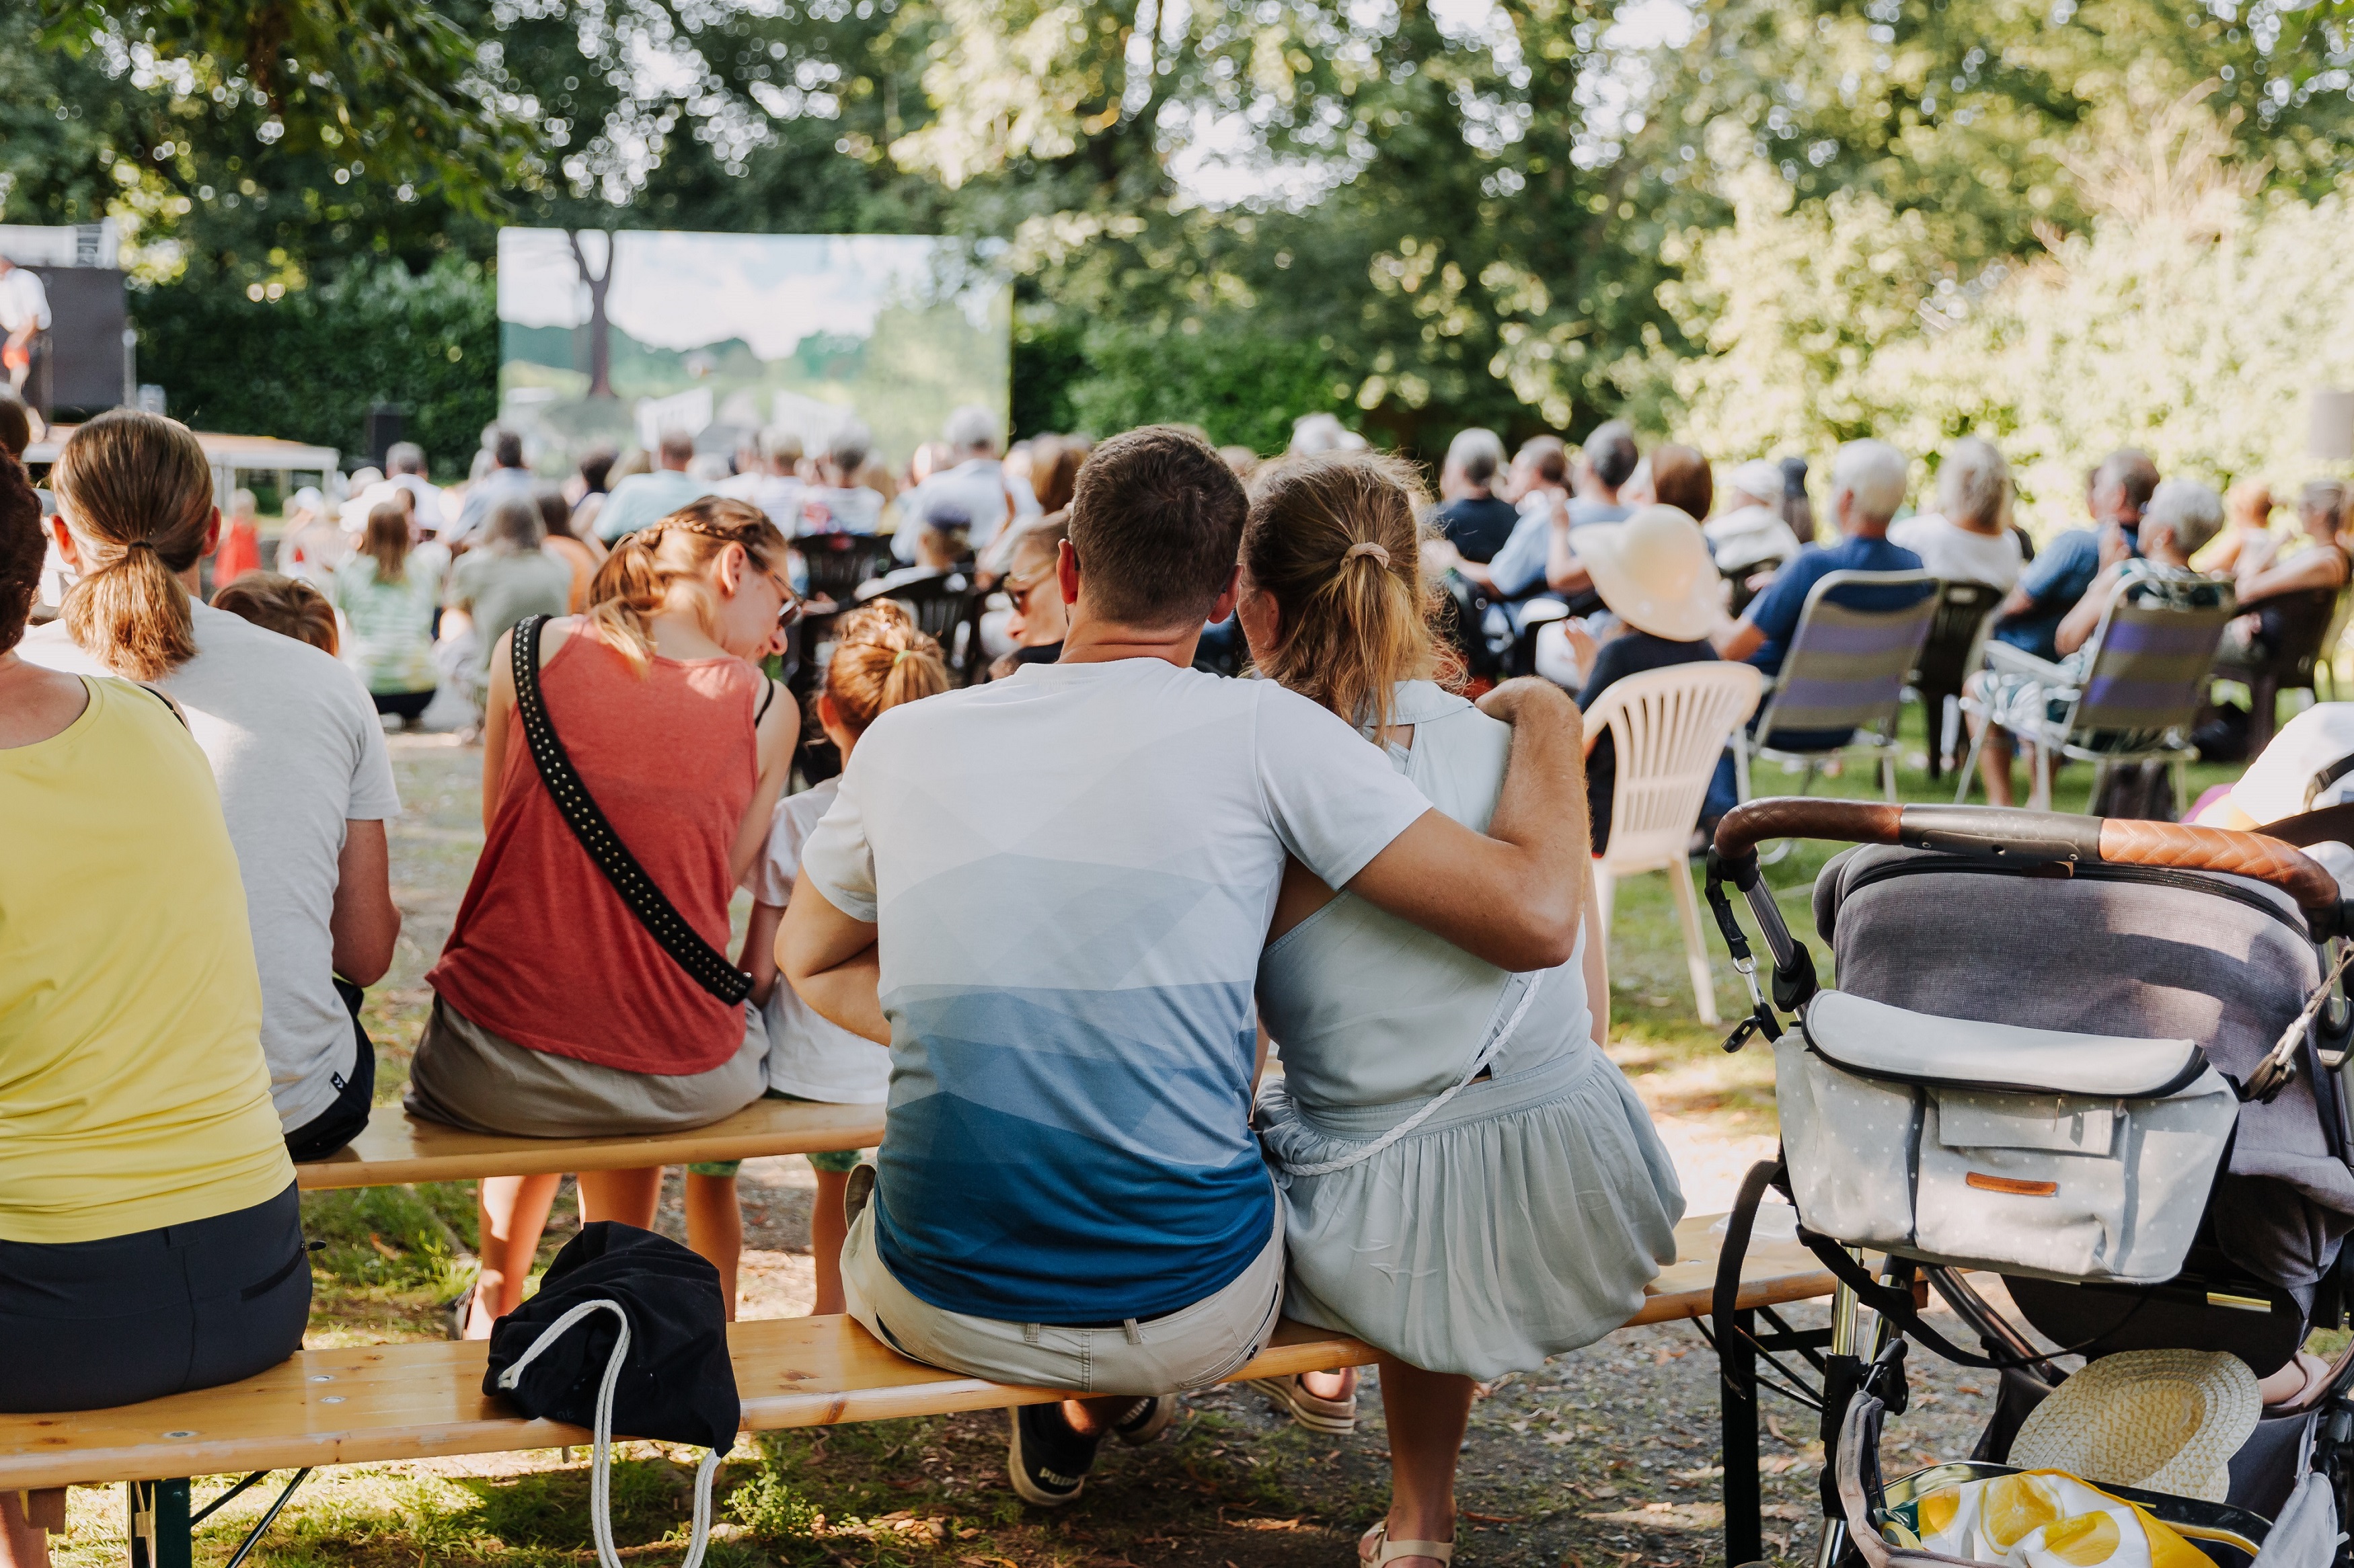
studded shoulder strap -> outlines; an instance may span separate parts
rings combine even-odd
[[[730,1006],[742,1003],[750,993],[753,980],[716,949],[682,917],[618,837],[572,764],[546,714],[539,682],[539,643],[546,615],[533,615],[516,624],[511,649],[518,717],[541,779],[578,842],[655,941],[707,992]]]

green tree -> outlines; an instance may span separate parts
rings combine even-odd
[[[257,301],[231,289],[170,285],[135,291],[132,305],[142,330],[142,373],[165,386],[174,415],[199,428],[264,433],[334,446],[351,459],[364,449],[366,414],[373,404],[388,401],[406,408],[409,438],[424,445],[439,471],[461,470],[475,450],[482,426],[495,417],[498,335],[493,288],[481,265],[449,257],[419,275],[397,263],[350,269],[331,281]]]

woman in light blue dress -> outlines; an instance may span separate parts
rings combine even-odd
[[[1362,1338],[1377,1349],[1394,1466],[1392,1509],[1359,1548],[1367,1563],[1446,1563],[1452,1555],[1454,1471],[1475,1384],[1604,1337],[1638,1309],[1646,1285],[1674,1255],[1673,1228],[1684,1207],[1671,1161],[1631,1088],[1597,1046],[1588,990],[1601,986],[1600,955],[1586,943],[1560,969],[1516,975],[1493,968],[1346,893],[1334,894],[1295,863],[1287,874],[1258,976],[1258,1007],[1284,1070],[1261,1091],[1257,1123],[1287,1201],[1287,1316]],[[1446,663],[1428,628],[1415,516],[1422,495],[1413,468],[1395,459],[1361,451],[1288,461],[1256,483],[1243,547],[1242,625],[1258,670],[1356,722],[1441,810],[1478,830],[1487,826],[1504,774],[1511,731],[1438,683]]]

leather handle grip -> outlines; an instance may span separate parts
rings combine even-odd
[[[2295,847],[2260,833],[2151,821],[2105,819],[2100,826],[2099,854],[2104,863],[2236,874],[2265,882],[2293,897],[2317,929],[2332,924],[2340,895],[2335,876]]]
[[[1721,820],[1713,841],[1716,853],[1728,863],[1747,858],[1760,842],[1777,838],[1808,838],[1894,845],[1900,842],[1902,807],[1877,802],[1786,797],[1758,800],[1738,805]]]
[[[1728,865],[1748,861],[1759,842],[1778,838],[1808,838],[1851,842],[1958,849],[1972,846],[2016,860],[2072,859],[2091,851],[2103,863],[2239,875],[2273,885],[2296,902],[2317,937],[2336,932],[2340,893],[2334,875],[2289,843],[2254,832],[2139,820],[2076,818],[2050,814],[1943,807],[1903,807],[1878,802],[1803,798],[1772,798],[1739,804],[1721,821],[1713,842],[1717,853]]]

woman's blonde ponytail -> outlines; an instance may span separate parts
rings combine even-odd
[[[1243,565],[1252,586],[1274,596],[1280,616],[1280,644],[1261,664],[1260,673],[1316,701],[1350,722],[1377,729],[1388,724],[1396,683],[1416,678],[1454,683],[1460,672],[1428,630],[1435,599],[1421,579],[1416,513],[1425,495],[1414,467],[1393,455],[1348,452],[1285,460],[1257,477],[1242,546]]]
[[[214,516],[211,470],[201,446],[185,426],[158,415],[118,408],[80,426],[61,452],[50,477],[80,558],[80,577],[66,597],[61,614],[70,638],[86,652],[120,674],[142,681],[159,680],[196,654],[191,599],[180,579],[204,555]]]

